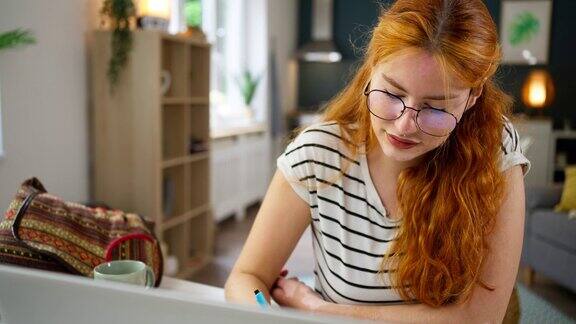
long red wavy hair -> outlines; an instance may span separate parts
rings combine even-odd
[[[493,81],[501,57],[496,27],[482,0],[399,0],[388,8],[384,8],[365,51],[364,61],[347,87],[330,101],[323,115],[324,121],[338,121],[341,129],[351,140],[350,150],[357,154],[360,143],[365,143],[367,152],[378,147],[377,137],[373,132],[363,90],[377,64],[393,57],[406,49],[426,50],[433,56],[448,75],[456,77],[469,87],[483,87],[483,91],[473,107],[466,111],[457,127],[442,146],[427,153],[420,165],[403,170],[398,180],[397,195],[402,220],[397,239],[382,262],[381,270],[389,269],[391,265],[398,270],[392,274],[393,284],[403,299],[414,299],[434,307],[467,300],[476,284],[488,289],[494,289],[480,279],[480,271],[488,252],[487,236],[492,230],[503,195],[503,175],[498,168],[503,126],[503,116],[509,116],[512,100]]]

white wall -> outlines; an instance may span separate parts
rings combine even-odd
[[[297,49],[298,27],[298,0],[268,0],[268,23],[269,42],[270,46],[275,46],[278,84],[279,105],[284,116],[297,107],[297,63],[295,59],[295,54]],[[314,259],[309,257],[312,244],[312,236],[309,227],[303,234],[289,259],[287,261],[285,267],[289,269],[303,269],[301,273],[292,271],[290,275],[299,276],[313,276],[312,270],[314,266]],[[273,139],[272,161],[273,165],[272,171],[276,171],[276,158],[281,154],[285,143],[284,138],[285,132]],[[269,101],[273,104],[273,98]]]
[[[69,200],[82,201],[88,199],[89,186],[88,175],[88,102],[86,33],[90,25],[96,23],[97,0],[0,0],[0,32],[20,27],[32,30],[37,39],[37,44],[20,49],[0,52],[0,81],[2,122],[5,156],[0,162],[0,211],[4,212],[20,183],[28,177],[37,176],[44,183],[48,190]]]
[[[284,115],[296,108],[297,104],[297,63],[294,58],[297,49],[298,27],[298,0],[268,0],[268,28],[269,46],[275,46],[277,69],[276,73],[278,80],[278,86],[279,104]],[[276,151],[272,153],[276,158],[282,148],[282,134],[274,139]],[[272,99],[271,97],[270,104],[273,105]]]

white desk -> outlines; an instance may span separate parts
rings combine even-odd
[[[276,309],[262,310],[258,308],[225,303],[223,289],[166,277],[160,289],[149,289],[110,282],[90,280],[86,278],[43,271],[0,265],[0,324],[117,324],[135,323],[140,324],[191,324],[196,323],[227,324],[248,323],[252,324],[265,323],[283,324],[314,323],[351,323],[355,321],[347,318],[321,317],[286,309]]]
[[[188,296],[196,297],[203,300],[207,300],[221,302],[225,302],[224,289],[217,287],[202,284],[183,280],[169,277],[163,277],[159,289],[164,289],[176,293],[182,293]]]

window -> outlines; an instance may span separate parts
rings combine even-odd
[[[210,87],[211,113],[211,126],[215,128],[237,123],[242,123],[244,115],[242,99],[235,79],[245,70],[245,24],[243,20],[245,1],[211,0],[203,0],[202,28],[206,34],[208,41],[212,44],[211,63],[211,83]]]
[[[266,96],[261,95],[266,91],[265,67],[267,63],[267,44],[262,41],[266,39],[265,24],[254,24],[254,21],[265,20],[266,10],[266,0],[201,0],[201,27],[212,46],[210,67],[211,71],[210,81],[211,127],[216,128],[234,127],[254,121],[245,108],[240,88],[237,81],[244,71],[248,71],[256,75],[263,75],[258,85],[251,107],[257,120],[264,119]],[[196,3],[200,0],[185,0],[184,5],[180,7],[181,12],[172,17],[179,17],[180,22],[190,20],[186,15],[186,8],[189,3]],[[253,37],[253,33],[259,33],[263,37]],[[249,22],[247,18],[247,12],[251,12]]]

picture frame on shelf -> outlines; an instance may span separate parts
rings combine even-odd
[[[550,31],[552,11],[552,0],[502,0],[501,6],[500,35],[503,55],[502,60],[503,64],[527,65],[548,64]]]

